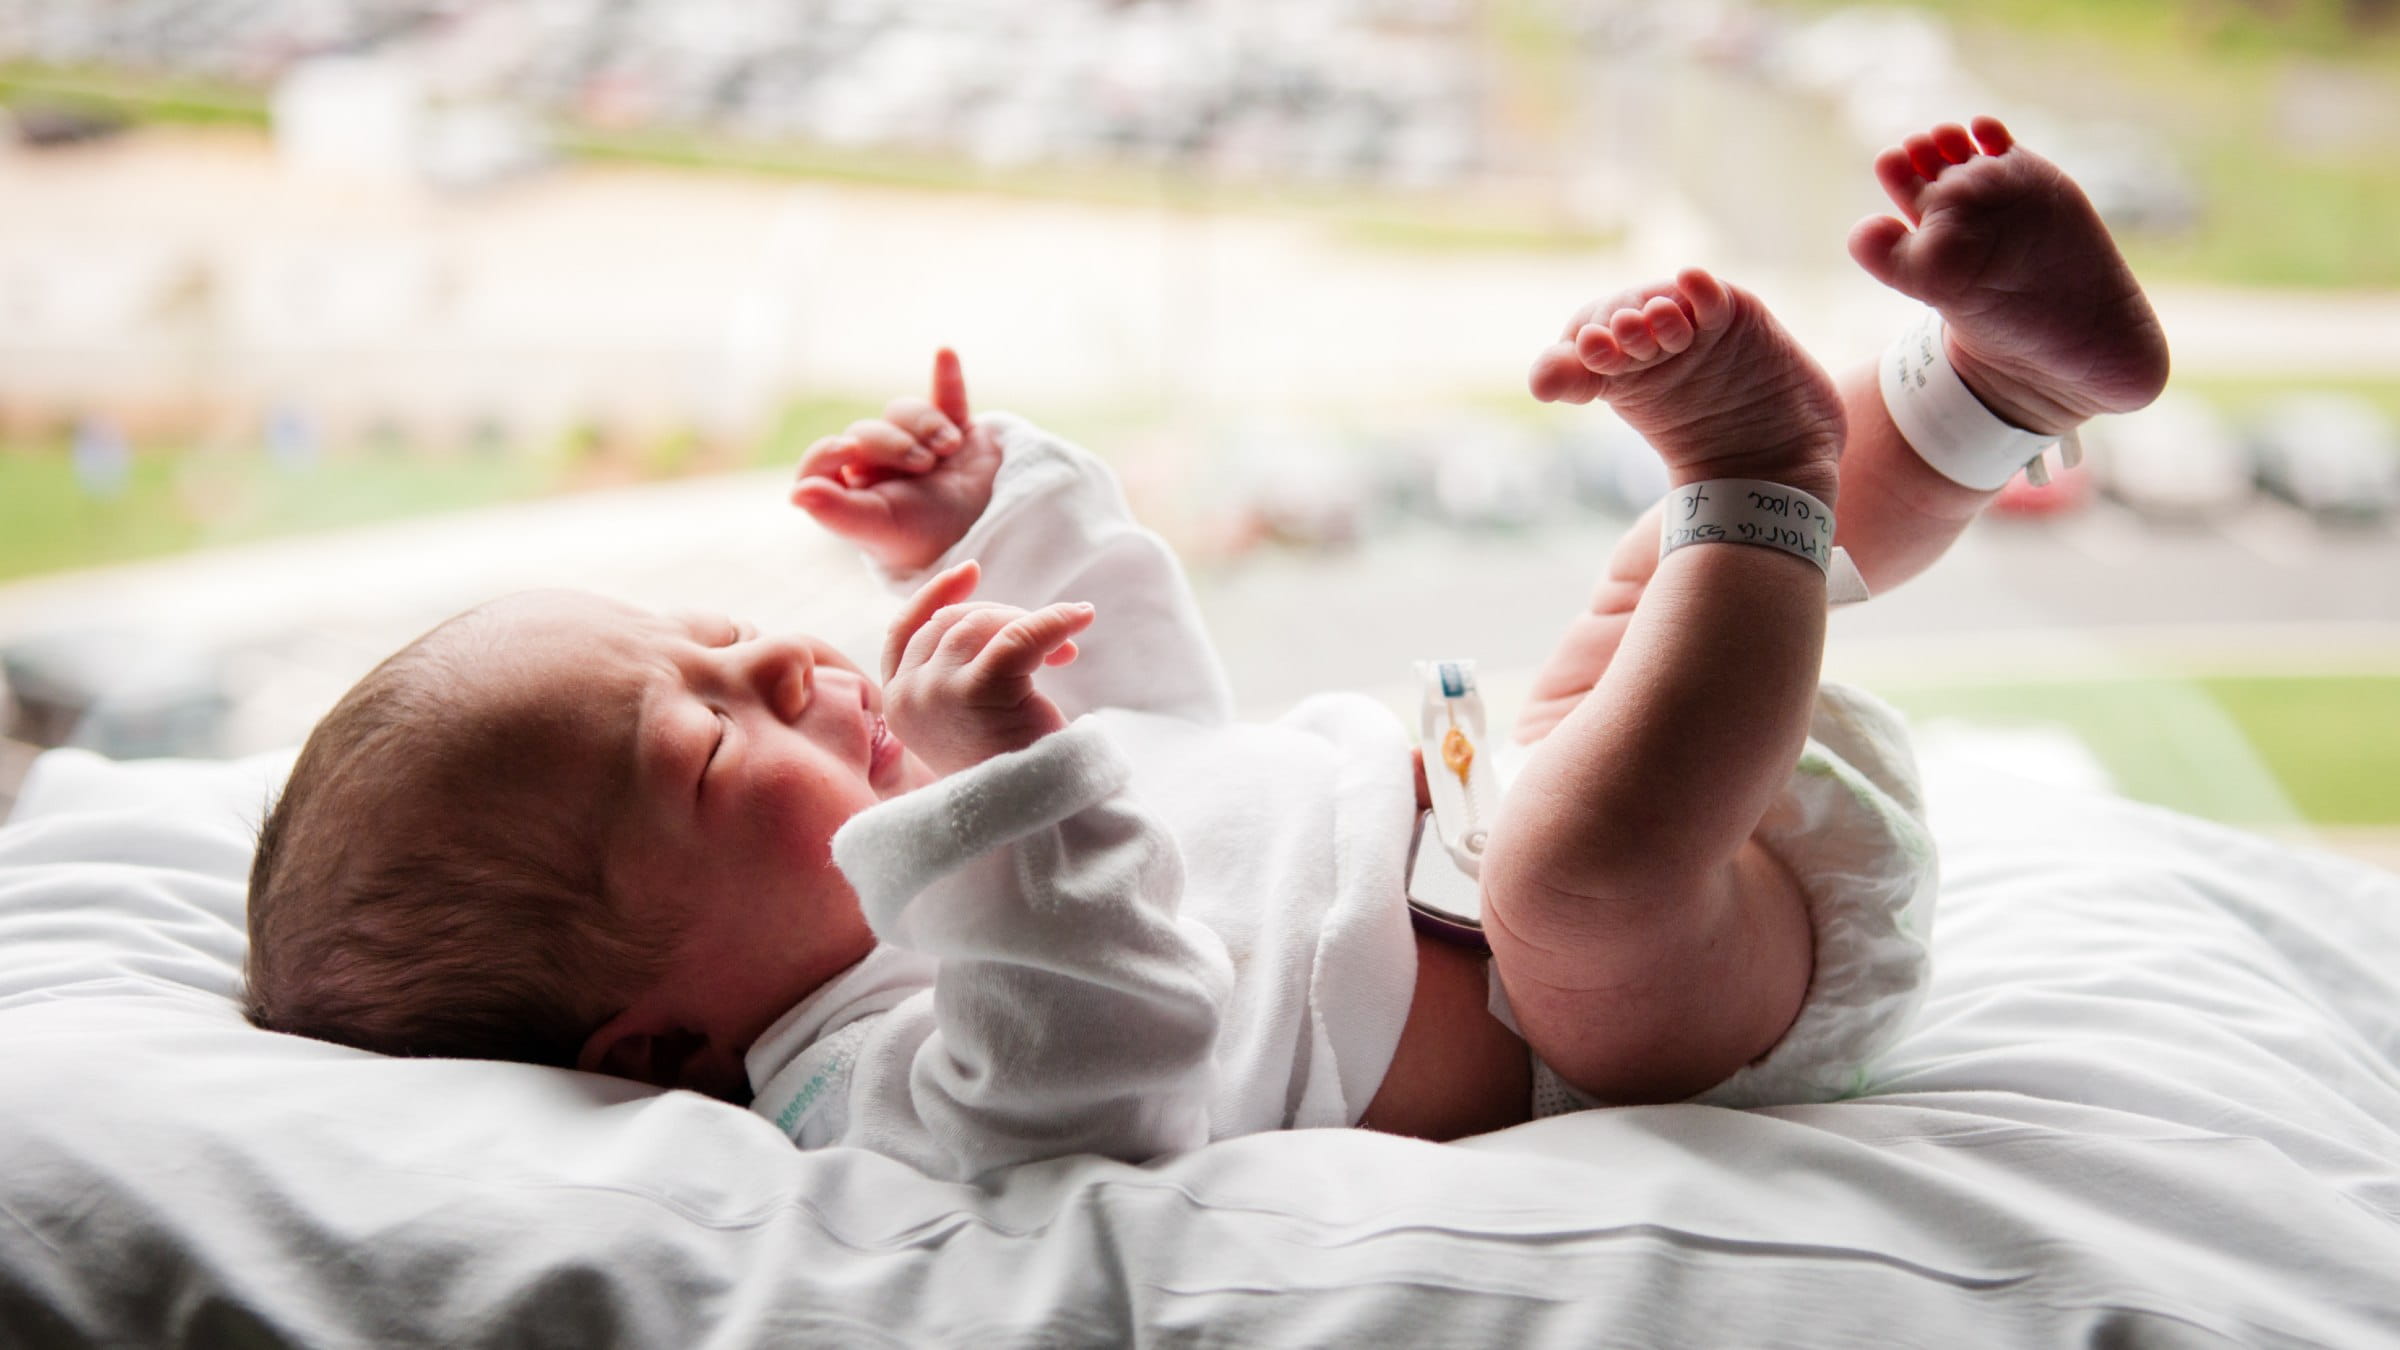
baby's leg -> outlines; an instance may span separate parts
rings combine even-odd
[[[2132,411],[2151,402],[2165,385],[2170,361],[2164,333],[2145,295],[2084,192],[2053,163],[2018,144],[2000,121],[1984,116],[1969,129],[1946,123],[1878,156],[1875,177],[1906,219],[1877,215],[1857,224],[1848,241],[1853,258],[1881,283],[1937,309],[1945,320],[1947,354],[1962,379],[1986,407],[2014,426],[2045,434],[2060,434],[2101,413]],[[1843,470],[1846,495],[1842,539],[1874,588],[1895,585],[1935,561],[1995,494],[1956,485],[1933,470],[1902,440],[1883,403],[1874,362],[1842,381],[1851,426]]]
[[[1729,544],[1683,547],[1649,567],[1603,677],[1534,749],[1495,824],[1482,875],[1488,934],[1515,1016],[1534,1050],[1570,1083],[1608,1101],[1676,1100],[1707,1088],[1774,1046],[1798,1012],[1812,969],[1812,932],[1798,884],[1750,838],[1799,757],[1813,704],[1825,626],[1826,578],[1813,562],[1770,549]],[[1626,294],[1582,334],[1582,359],[1605,397],[1660,452],[1677,484],[1717,478],[1770,479],[1834,504],[1843,418],[1837,389],[1752,296],[1691,270],[1670,286]]]
[[[2168,376],[2168,353],[2162,330],[2139,285],[2080,187],[2048,161],[2015,143],[2002,123],[1983,117],[1968,129],[1945,124],[1877,157],[1875,175],[1907,219],[1879,216],[1861,222],[1850,235],[1851,253],[1872,276],[1943,313],[1952,365],[1987,406],[2014,425],[2044,433],[2065,432],[2098,413],[2130,411],[2154,399]],[[1868,360],[1841,379],[1847,434],[1841,468],[1843,499],[1838,538],[1877,592],[1911,578],[1940,557],[1996,494],[1960,486],[1935,471],[1901,438],[1882,400],[1876,361]],[[1528,744],[1543,736],[1598,682],[1618,644],[1654,562],[1660,515],[1656,507],[1638,521],[1613,557],[1587,611],[1575,619],[1538,675],[1515,737]],[[1575,341],[1600,307],[1579,309],[1562,336],[1535,360],[1530,382],[1538,398],[1581,403],[1596,397],[1603,377],[1584,366]]]

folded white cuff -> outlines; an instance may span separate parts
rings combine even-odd
[[[932,884],[983,853],[1064,820],[1124,787],[1131,771],[1097,721],[1087,716],[1023,749],[1003,754],[860,812],[838,830],[831,842],[834,860],[857,893],[866,918],[879,936],[890,939],[910,901]]]

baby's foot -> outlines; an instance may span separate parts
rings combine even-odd
[[[1582,402],[1601,397],[1660,453],[1678,484],[1715,476],[1778,480],[1832,501],[1845,423],[1837,387],[1754,296],[1699,269],[1686,269],[1673,282],[1629,291],[1579,310],[1562,339],[1537,358],[1530,381],[1537,399]]]
[[[2099,413],[2128,411],[2148,404],[2165,384],[2169,364],[2165,336],[2143,292],[2084,192],[2053,163],[2018,145],[1998,120],[1984,116],[1969,130],[1947,123],[1882,153],[1875,162],[1877,178],[1908,221],[1878,215],[1855,226],[1848,241],[1853,258],[1882,283],[1936,308],[1946,320],[1950,360],[1964,381],[1992,411],[2019,427],[2045,434],[2060,433]]]

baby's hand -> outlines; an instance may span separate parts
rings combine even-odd
[[[856,421],[844,433],[819,439],[803,455],[790,499],[827,529],[858,546],[888,571],[904,574],[923,569],[955,544],[987,507],[1001,456],[996,442],[972,422],[959,358],[946,347],[935,358],[931,401],[905,396],[888,404],[883,419]]]
[[[1030,612],[1006,604],[968,601],[980,578],[978,563],[969,559],[934,577],[910,599],[889,630],[883,658],[885,717],[899,739],[927,764],[945,775],[1028,745],[1066,725],[1060,709],[1034,687],[1032,675],[1045,665],[1064,665],[1078,654],[1072,637],[1089,626],[1095,613],[1089,604],[1058,603]]]

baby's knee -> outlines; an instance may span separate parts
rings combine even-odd
[[[1486,884],[1487,927],[1510,1006],[1530,1048],[1567,1083],[1603,1101],[1625,1104],[1677,1101],[1707,1090],[1773,1049],[1799,1017],[1814,969],[1814,932],[1798,882],[1755,842],[1700,893],[1627,904],[1550,893],[1497,895]]]

